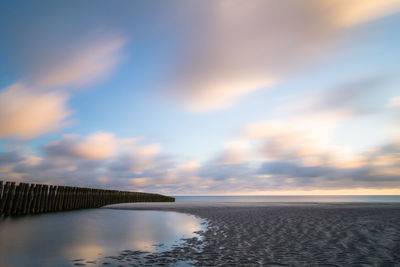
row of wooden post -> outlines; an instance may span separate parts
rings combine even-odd
[[[84,188],[64,186],[57,186],[41,184],[37,184],[19,183],[17,186],[15,182],[6,182],[0,181],[0,216],[19,215],[33,214],[51,212],[90,208],[97,208],[111,204],[133,202],[174,202],[174,198],[157,194],[111,190]]]

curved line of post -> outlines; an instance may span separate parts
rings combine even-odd
[[[0,216],[35,214],[41,213],[63,211],[79,209],[96,208],[111,204],[134,202],[175,202],[174,198],[158,194],[98,189],[63,186],[57,186],[41,184],[37,184],[19,183],[18,185],[14,182],[6,182],[0,181]]]

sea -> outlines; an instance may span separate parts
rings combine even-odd
[[[369,203],[393,203],[400,202],[400,195],[323,195],[308,195],[306,196],[174,196],[176,202],[286,202],[284,203],[297,202],[303,203],[312,202],[324,202],[322,203],[331,202],[356,202],[360,203],[364,202]]]
[[[145,252],[152,253],[170,249],[174,246],[179,245],[182,240],[195,237],[201,238],[196,232],[206,229],[206,222],[199,218],[191,215],[175,212],[99,209],[89,209],[64,212],[50,213],[36,215],[0,217],[0,266],[28,266],[32,267],[41,266],[115,266],[110,263],[110,257],[116,257],[124,250]],[[378,196],[373,196],[175,196],[177,202],[291,202],[295,203],[316,202],[355,202],[388,203],[400,202],[400,196]],[[177,266],[187,266],[183,262]],[[146,254],[141,254],[144,258]]]
[[[112,263],[112,259],[124,251],[136,251],[152,253],[168,250],[173,246],[179,245],[183,239],[197,237],[196,231],[204,230],[203,220],[194,216],[175,212],[96,209],[87,209],[64,212],[48,213],[35,215],[0,217],[0,267],[40,267],[95,266],[119,266]],[[145,257],[147,253],[137,255]],[[184,262],[178,266],[187,266]]]

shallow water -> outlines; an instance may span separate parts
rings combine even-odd
[[[368,195],[364,196],[356,195],[358,196],[343,195],[320,196],[314,195],[316,196],[175,196],[175,201],[178,202],[323,202],[321,203],[330,202],[354,202],[377,203],[400,203],[400,195]]]
[[[174,245],[179,244],[181,238],[191,238],[197,236],[193,232],[202,230],[202,220],[194,216],[173,212],[151,211],[130,211],[102,209],[85,210],[53,213],[31,216],[0,218],[0,266],[72,266],[82,264],[89,266],[96,266],[106,262],[107,256],[118,255],[122,250],[157,252],[168,250]]]

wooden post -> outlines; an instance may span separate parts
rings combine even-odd
[[[56,211],[56,199],[57,201],[56,196],[57,186],[53,186],[53,197],[51,209],[52,211]]]
[[[20,196],[21,188],[21,184],[15,186],[15,192],[11,210],[10,215],[16,215],[18,210],[19,204],[21,199]]]
[[[6,202],[4,215],[7,216],[9,216],[11,214],[13,205],[14,204],[15,186],[15,182],[11,182],[8,197],[7,195],[7,200]]]
[[[41,202],[42,198],[42,185],[38,184],[36,186],[37,188],[35,196],[36,200],[35,201],[35,213],[40,213]]]
[[[75,187],[71,187],[70,196],[70,202],[69,206],[70,204],[70,209],[74,209],[74,205],[75,197],[76,190]]]
[[[75,187],[75,194],[74,209],[77,209],[79,207],[79,203],[81,199],[81,189],[77,187]]]
[[[65,195],[64,186],[59,186],[58,189],[60,196],[59,195],[58,211],[62,211],[63,209],[64,203],[64,199]]]
[[[60,186],[55,186],[55,196],[54,207],[54,211],[59,211],[60,195]]]
[[[71,201],[72,203],[72,188],[68,186],[67,188],[66,186],[67,192],[67,203],[66,201],[67,210],[71,210],[72,208]]]
[[[62,209],[63,192],[63,188],[62,186],[58,186],[57,189],[57,202],[56,211],[61,211]]]
[[[79,188],[75,188],[76,196],[74,209],[78,209],[80,204],[81,198],[81,189]]]
[[[48,190],[49,186],[47,185],[43,185],[43,197],[42,212],[47,212],[48,202]]]
[[[68,209],[72,210],[74,207],[74,187],[70,187],[69,190],[69,198],[68,203],[69,201],[68,205],[69,207]]]
[[[29,212],[29,206],[31,199],[31,193],[32,185],[28,184],[26,184],[25,196],[23,205],[22,206],[22,213],[24,214],[28,214]]]
[[[36,211],[36,204],[37,198],[36,194],[37,194],[38,185],[32,184],[31,185],[30,196],[29,213],[34,214]]]
[[[2,200],[0,208],[0,216],[5,214],[6,204],[7,204],[8,196],[10,191],[10,187],[11,183],[10,182],[6,182],[4,186],[2,198]]]
[[[3,181],[0,181],[0,217],[2,216],[2,212],[1,208],[3,201],[2,195],[3,189]]]
[[[31,187],[32,193],[31,198],[30,213],[32,214],[36,213],[36,209],[37,195],[38,185],[34,184],[32,184]]]
[[[27,201],[28,193],[29,184],[24,183],[20,183],[21,189],[22,190],[20,196],[21,196],[21,200],[19,205],[17,213],[20,214],[27,214],[24,211],[24,206],[25,206]]]
[[[72,208],[75,209],[76,209],[77,203],[79,196],[79,192],[77,187],[73,187],[73,195]]]
[[[50,185],[48,185],[47,195],[46,202],[46,212],[50,212],[51,211],[50,206],[51,208],[51,196],[52,186]]]
[[[56,186],[50,185],[49,188],[48,206],[47,211],[50,212],[54,211],[53,209],[53,205],[55,197],[54,192],[54,187]]]
[[[69,194],[70,188],[66,186],[65,185],[64,191],[65,189],[64,202],[63,210],[68,210],[69,206],[68,208]]]
[[[10,215],[36,213],[89,208],[96,208],[111,204],[129,202],[175,202],[174,198],[157,194],[137,192],[129,192],[125,191],[85,188],[65,186],[60,186],[33,184],[21,183],[17,185],[13,182],[6,182],[0,181],[0,215],[8,216]]]
[[[55,196],[53,209],[54,211],[58,211],[59,199],[59,188],[60,188],[59,186],[55,186],[54,192]]]
[[[66,210],[68,209],[68,205],[67,201],[68,203],[69,192],[69,188],[65,186],[64,189],[63,205],[63,206],[62,210]]]
[[[39,196],[39,192],[40,188],[38,184],[36,184],[34,185],[33,196],[31,208],[31,213],[34,214],[38,213],[37,206],[38,208],[38,203],[40,199]]]

